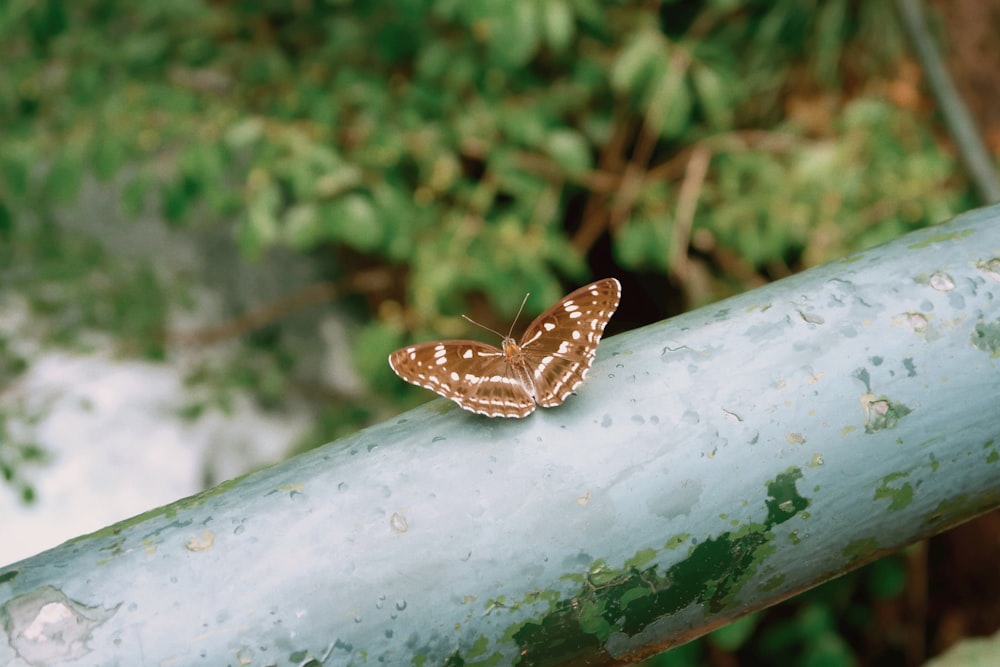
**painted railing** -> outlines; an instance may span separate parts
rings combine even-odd
[[[1000,207],[991,207],[664,322],[604,340],[588,382],[562,406],[520,420],[484,419],[440,400],[307,454],[86,536],[0,570],[0,663],[82,665],[264,665],[617,664],[668,648],[1000,504]]]

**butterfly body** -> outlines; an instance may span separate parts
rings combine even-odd
[[[604,328],[619,304],[620,284],[615,278],[608,278],[577,289],[544,312],[532,322],[519,342],[509,336],[504,338],[499,348],[472,340],[450,340],[419,344],[399,349],[389,356],[389,365],[402,379],[435,392],[458,403],[462,408],[492,417],[524,417],[533,412],[536,406],[553,407],[561,404],[583,381],[591,365]]]

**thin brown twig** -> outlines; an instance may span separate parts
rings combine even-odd
[[[175,346],[186,346],[215,344],[233,339],[270,324],[285,317],[294,312],[336,300],[346,292],[375,293],[391,288],[393,280],[390,272],[383,268],[356,271],[344,280],[336,282],[322,281],[313,283],[252,310],[213,326],[189,331],[167,331],[162,334],[165,344]]]
[[[666,96],[667,91],[662,84],[654,92],[646,110],[638,135],[634,151],[624,170],[619,191],[612,204],[609,226],[613,230],[623,225],[630,215],[646,181],[655,148],[659,141],[665,115],[670,103]],[[686,70],[690,64],[690,56],[685,50],[678,48],[673,51],[668,67],[672,70]]]
[[[688,256],[691,232],[699,198],[704,185],[712,155],[711,151],[705,144],[700,144],[691,152],[684,178],[680,186],[672,231],[672,240],[670,250],[671,256],[669,264],[674,275],[682,285],[686,284],[688,277]]]
[[[215,344],[241,336],[280,319],[295,311],[334,300],[340,295],[341,290],[338,284],[329,282],[317,282],[243,314],[216,325],[186,332],[170,331],[165,332],[164,337],[167,345],[176,346],[186,346]]]
[[[572,245],[581,255],[585,255],[608,227],[607,198],[590,196],[587,200],[583,211],[581,225],[573,237]],[[609,175],[613,180],[613,187],[600,193],[611,196],[620,188],[622,165],[630,128],[624,120],[625,113],[616,113],[618,120],[614,125],[615,131],[611,138],[605,145],[601,153],[598,163],[599,172]],[[591,190],[592,195],[597,191]]]

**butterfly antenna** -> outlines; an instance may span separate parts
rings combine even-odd
[[[525,296],[519,309],[512,323],[507,337],[510,338],[512,334],[515,325],[525,305],[527,300],[530,295],[529,291]]]
[[[527,292],[521,305],[512,323],[507,336],[505,337],[499,332],[478,322],[463,314],[461,316],[469,322],[477,326],[493,333],[502,338],[510,338],[514,327],[518,318],[522,311],[527,299],[531,295]]]

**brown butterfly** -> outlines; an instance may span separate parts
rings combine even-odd
[[[621,287],[617,278],[607,278],[576,289],[532,321],[518,344],[509,334],[503,338],[501,348],[470,340],[451,340],[424,343],[399,349],[390,355],[388,361],[394,372],[407,382],[426,388],[454,401],[464,409],[487,416],[523,418],[533,412],[537,404],[546,407],[558,406],[582,383],[594,360],[596,349],[607,324],[620,303]]]

